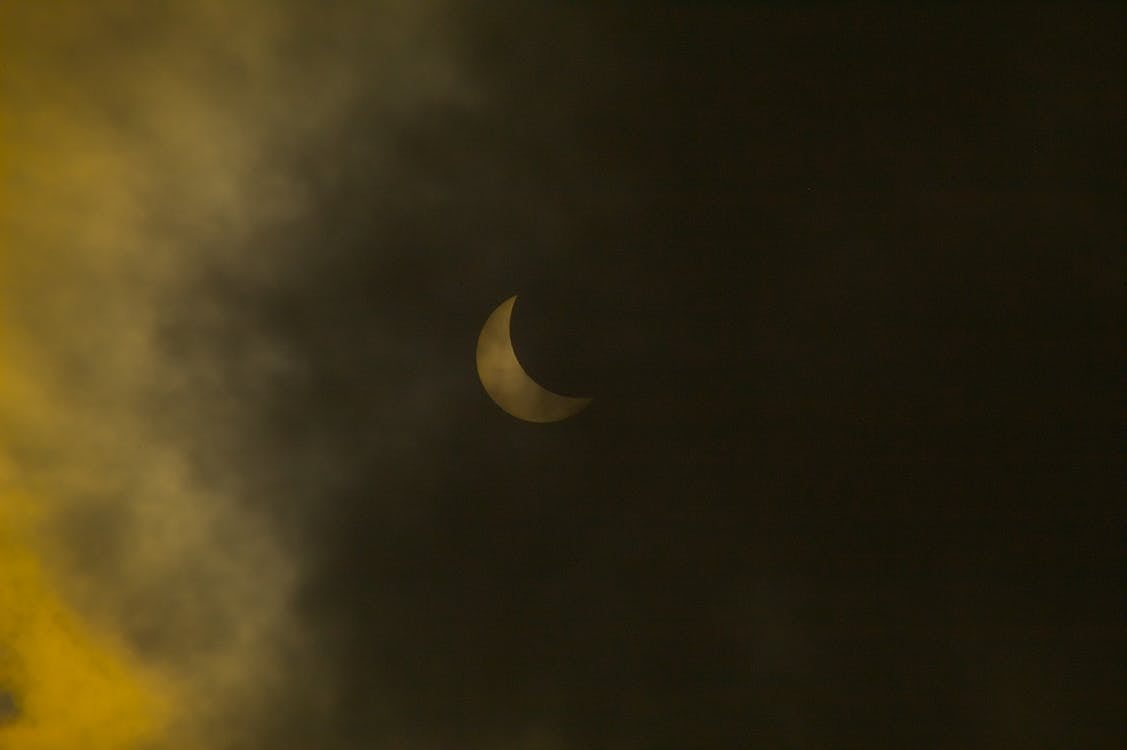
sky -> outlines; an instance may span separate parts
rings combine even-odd
[[[716,2],[178,1],[10,0],[0,10],[0,750],[649,750],[747,748],[1120,748],[1127,739],[1125,512],[1122,502],[1125,131],[1124,9],[1115,3],[928,5]],[[476,379],[476,336],[492,309],[513,295],[512,344],[526,370],[547,389],[594,399],[580,414],[555,424],[522,423],[495,406]]]

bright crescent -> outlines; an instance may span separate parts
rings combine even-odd
[[[559,421],[574,415],[591,403],[591,398],[562,396],[545,389],[527,374],[517,358],[511,340],[510,325],[512,310],[516,299],[515,295],[500,304],[487,319],[479,336],[476,352],[477,371],[483,387],[495,403],[507,413],[522,420],[540,423]]]

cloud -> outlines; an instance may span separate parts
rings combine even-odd
[[[255,746],[285,696],[299,693],[309,713],[333,698],[330,684],[318,686],[316,662],[291,606],[303,563],[272,520],[270,498],[250,497],[267,483],[245,440],[257,403],[232,383],[267,385],[305,377],[309,365],[262,331],[249,330],[237,355],[197,346],[187,358],[175,330],[226,336],[241,324],[236,309],[198,292],[201,279],[225,278],[246,289],[268,288],[303,272],[307,248],[261,242],[262,235],[309,224],[314,181],[333,178],[333,163],[304,164],[313,148],[344,126],[360,102],[393,130],[432,100],[470,95],[444,50],[441,2],[302,3],[10,2],[0,12],[5,57],[0,266],[0,320],[3,330],[0,382],[0,453],[4,464],[0,562],[5,581],[0,617],[0,690],[14,698],[15,714],[0,729],[20,749]],[[376,162],[389,145],[377,129],[364,143]]]

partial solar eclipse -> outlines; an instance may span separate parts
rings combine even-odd
[[[514,295],[500,304],[487,319],[479,336],[476,352],[477,371],[485,391],[502,410],[521,420],[540,423],[560,421],[576,414],[591,402],[590,398],[564,396],[545,389],[528,375],[517,358],[511,341],[510,326],[512,310],[517,297]]]

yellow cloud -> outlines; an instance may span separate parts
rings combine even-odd
[[[8,750],[121,750],[138,747],[160,735],[169,713],[170,691],[159,679],[138,666],[121,643],[89,626],[61,599],[32,547],[35,508],[42,505],[7,488],[0,492],[0,622],[0,685],[14,698],[19,711],[14,719],[0,725],[0,746]]]
[[[18,695],[19,719],[0,724],[0,750],[134,750],[245,747],[270,736],[280,702],[298,700],[310,714],[333,699],[315,680],[319,656],[294,613],[293,593],[303,571],[300,557],[286,548],[260,492],[271,483],[244,444],[254,418],[225,377],[232,366],[262,377],[305,367],[267,337],[248,336],[234,363],[205,352],[193,359],[173,352],[166,332],[205,317],[222,331],[224,309],[199,305],[193,293],[210,273],[254,283],[298,272],[301,251],[253,243],[263,228],[304,221],[315,207],[299,156],[337,131],[361,96],[390,122],[402,124],[414,105],[461,88],[452,65],[416,41],[430,39],[443,3],[415,0],[320,5],[269,0],[0,0],[0,689]],[[373,154],[389,145],[370,133]]]
[[[112,628],[87,616],[67,597],[66,571],[53,564],[44,540],[45,529],[64,502],[24,468],[35,463],[40,473],[73,466],[77,441],[68,436],[75,416],[60,398],[62,383],[81,379],[67,367],[78,360],[59,355],[68,336],[67,314],[74,311],[82,289],[74,280],[109,266],[117,250],[130,206],[107,180],[118,179],[124,165],[108,147],[96,121],[82,121],[80,83],[66,83],[63,67],[47,63],[77,37],[88,33],[89,14],[78,4],[17,2],[0,5],[0,52],[3,56],[0,103],[0,691],[15,701],[16,711],[0,720],[0,749],[14,750],[134,750],[159,738],[170,719],[174,696],[169,681],[144,665]]]

